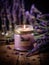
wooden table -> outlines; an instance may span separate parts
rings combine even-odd
[[[1,65],[3,64],[4,65],[47,65],[45,64],[49,65],[47,63],[48,61],[47,60],[49,56],[49,53],[43,53],[35,55],[29,56],[31,57],[27,57],[24,55],[28,52],[20,52],[15,50],[14,48],[14,44],[12,45],[6,45],[0,46],[0,61]]]

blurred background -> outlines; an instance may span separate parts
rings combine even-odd
[[[26,8],[26,10],[30,10],[31,4],[33,4],[34,3],[37,8],[42,12],[45,13],[49,13],[49,6],[48,8],[49,4],[48,0],[28,0],[30,1],[26,0],[25,2]]]
[[[35,5],[38,9],[44,13],[49,13],[49,6],[48,8],[49,4],[48,0],[26,0],[25,3],[25,8],[26,10],[30,10],[31,5],[34,4],[35,4]],[[0,11],[3,6],[3,1],[6,2],[6,0],[0,0]],[[10,5],[11,5],[13,1],[12,0],[8,0],[9,4]]]
[[[24,3],[25,4],[25,9],[26,11],[30,11],[31,7],[32,4],[34,4],[35,6],[39,11],[41,11],[43,14],[46,14],[49,13],[49,3],[48,0],[27,0]],[[10,5],[10,10],[12,14],[13,0],[0,0],[0,14],[3,8],[4,9],[4,8],[9,8]],[[0,16],[0,29],[1,29],[1,16]],[[8,26],[8,23],[7,26]],[[1,14],[0,15],[1,15]]]

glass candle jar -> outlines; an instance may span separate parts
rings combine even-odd
[[[32,43],[34,40],[33,27],[30,25],[17,25],[15,28],[14,33],[15,31],[14,36],[14,48],[17,50],[24,51],[31,50],[33,47],[33,43]]]

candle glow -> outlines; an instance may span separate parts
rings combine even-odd
[[[22,27],[20,26],[19,28],[15,29],[15,32],[19,33],[24,32],[29,32],[34,30],[32,26],[28,25],[22,25]]]

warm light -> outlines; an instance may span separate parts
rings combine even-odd
[[[15,32],[19,33],[19,34],[23,32],[29,32],[33,31],[33,27],[30,25],[23,25],[23,26],[16,29],[15,28]]]
[[[24,30],[26,27],[26,25],[24,25]]]

